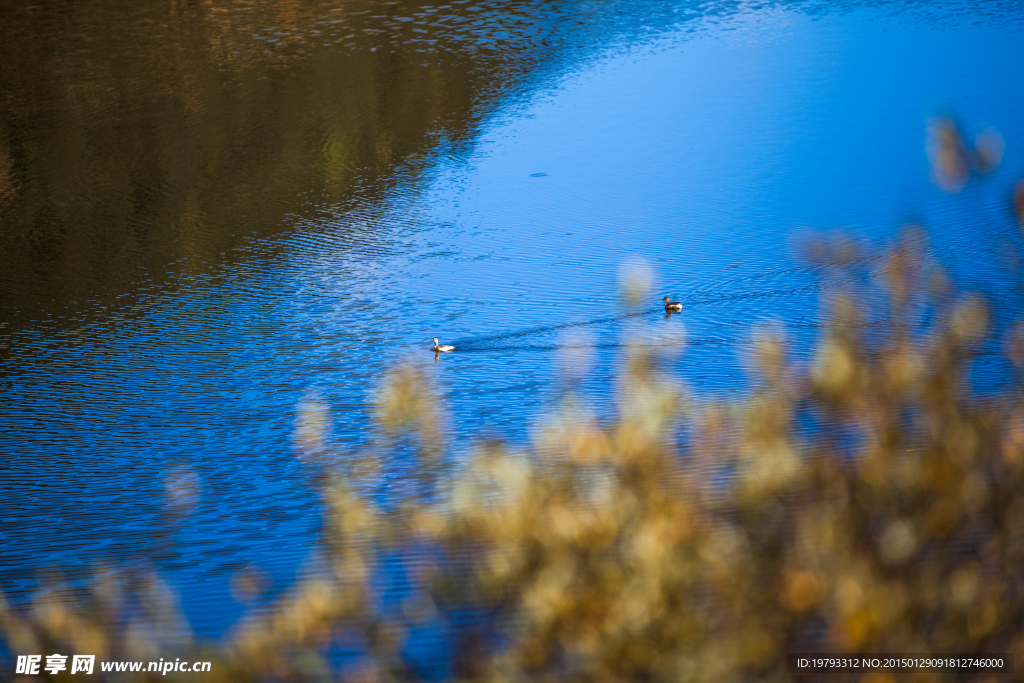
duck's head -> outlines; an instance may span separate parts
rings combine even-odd
[[[667,303],[671,302],[670,301],[670,299],[668,296],[664,296],[666,297],[663,297],[663,301]]]
[[[438,344],[438,338],[436,337],[434,337],[433,340],[435,346],[439,345]]]

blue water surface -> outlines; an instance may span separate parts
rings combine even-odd
[[[217,637],[244,611],[228,590],[231,574],[254,562],[272,576],[272,595],[289,585],[316,543],[320,521],[313,468],[296,457],[293,439],[297,405],[315,398],[329,408],[332,451],[338,459],[368,446],[373,437],[371,399],[386,370],[406,360],[423,366],[436,383],[457,459],[474,439],[498,437],[525,444],[540,415],[560,398],[558,371],[568,345],[586,346],[592,359],[582,389],[597,412],[608,415],[613,395],[612,376],[626,340],[651,334],[690,340],[675,368],[695,392],[737,392],[744,388],[744,350],[758,324],[784,328],[798,354],[806,354],[818,332],[822,272],[793,260],[793,235],[801,230],[848,230],[882,245],[910,221],[926,227],[935,253],[963,288],[982,291],[997,311],[1016,305],[1016,270],[1004,256],[1022,245],[1009,205],[1011,187],[1024,173],[1024,20],[1004,6],[937,2],[829,5],[745,4],[652,35],[592,48],[507,102],[487,118],[467,155],[438,152],[412,173],[399,167],[386,200],[341,206],[310,204],[284,235],[250,242],[233,265],[188,280],[140,310],[119,311],[86,326],[24,332],[3,362],[0,443],[10,469],[0,540],[0,584],[21,601],[55,568],[72,579],[83,577],[94,560],[118,566],[151,561],[170,578],[198,635]],[[1003,134],[1007,149],[1001,167],[950,195],[931,183],[925,145],[926,121],[944,113],[955,117],[968,140],[990,126]],[[622,265],[637,256],[656,273],[647,312],[631,316],[619,298]],[[167,502],[168,480],[196,477],[198,497],[179,514]],[[383,489],[399,491],[413,464],[396,457],[386,465]],[[664,294],[687,302],[682,314],[666,320],[658,302]],[[434,335],[459,349],[438,359],[427,350]],[[998,385],[999,364],[993,361],[989,382]]]

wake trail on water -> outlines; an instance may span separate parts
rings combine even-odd
[[[453,344],[461,351],[482,351],[514,348],[518,349],[551,350],[576,347],[599,348],[620,348],[629,345],[621,343],[579,344],[575,343],[555,344],[524,343],[511,345],[504,342],[576,328],[582,328],[616,323],[630,319],[649,317],[664,312],[663,307],[657,306],[637,311],[587,320],[570,322],[554,325],[525,328],[491,335],[453,340]],[[788,296],[822,291],[823,287],[820,282],[791,288],[757,291],[718,296],[708,296],[704,294],[692,295],[681,300],[684,309],[700,306]],[[744,343],[740,340],[716,339],[686,339],[687,344],[736,343]]]

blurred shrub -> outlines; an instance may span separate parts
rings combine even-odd
[[[584,412],[571,394],[524,454],[494,442],[478,444],[469,463],[441,465],[446,447],[438,409],[424,374],[402,367],[388,377],[377,408],[383,436],[421,453],[423,486],[398,508],[385,510],[362,493],[361,479],[375,468],[368,458],[327,474],[323,490],[326,513],[323,571],[303,579],[270,610],[251,614],[216,648],[197,645],[186,634],[170,592],[155,578],[134,591],[101,577],[88,601],[58,600],[53,592],[40,594],[27,615],[0,609],[10,652],[90,651],[107,660],[182,657],[215,661],[205,681],[419,680],[425,675],[405,645],[412,629],[437,629],[454,638],[442,669],[450,679],[469,681],[689,681],[784,680],[786,652],[1019,652],[1024,650],[1024,417],[1019,391],[988,397],[972,392],[967,374],[986,331],[986,312],[979,300],[950,296],[919,235],[909,233],[870,274],[872,286],[833,294],[825,303],[825,329],[811,363],[790,360],[782,337],[764,333],[752,347],[753,391],[741,401],[708,400],[685,392],[651,346],[634,346],[623,357],[616,416],[605,423]],[[850,241],[818,241],[806,251],[834,268],[838,282],[863,282],[867,260],[852,257]],[[326,406],[318,402],[300,422],[296,443],[301,452],[321,449]],[[378,577],[383,557],[403,565],[411,588],[399,602],[386,600]],[[1005,347],[1019,364],[1015,337]]]
[[[492,441],[477,444],[468,462],[448,463],[444,415],[424,373],[405,365],[388,375],[375,407],[382,444],[337,466],[328,438],[329,405],[317,395],[301,400],[293,442],[296,457],[321,468],[325,519],[321,563],[268,609],[254,610],[219,645],[196,643],[169,587],[155,574],[124,580],[101,572],[84,598],[56,584],[38,593],[28,609],[15,609],[0,596],[0,629],[8,655],[43,653],[95,654],[98,661],[212,660],[210,674],[108,674],[114,680],[297,681],[406,681],[443,678],[464,681],[709,681],[786,680],[786,652],[905,653],[1024,652],[1024,406],[1019,375],[1004,394],[983,395],[971,389],[969,372],[988,334],[986,309],[978,299],[951,295],[943,269],[930,258],[923,235],[911,230],[879,260],[846,236],[807,240],[801,252],[833,277],[823,309],[824,331],[810,362],[793,361],[780,334],[765,330],[751,347],[752,389],[741,401],[712,400],[688,393],[666,368],[674,353],[662,343],[633,345],[624,354],[617,386],[617,414],[604,422],[585,412],[571,389],[525,453]],[[1000,164],[1005,146],[999,133],[983,131],[969,152],[955,123],[947,116],[929,124],[929,152],[938,186],[951,193]],[[414,481],[385,508],[371,492],[380,470],[376,455],[388,449],[411,451],[420,459]],[[178,467],[167,477],[168,507],[184,515],[199,497],[195,473]],[[651,271],[636,263],[623,271],[623,302],[634,309],[650,298]],[[427,666],[409,642],[413,631],[444,634],[451,644]],[[234,578],[231,591],[245,604],[259,594],[267,578],[253,565]],[[1019,373],[1024,367],[1024,324],[1009,330],[1002,347]],[[576,347],[563,365],[568,388],[580,376],[583,356]],[[401,568],[408,590],[390,595],[383,566]],[[1010,206],[1024,228],[1024,180],[1014,187]]]

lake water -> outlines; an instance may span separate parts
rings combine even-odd
[[[1024,14],[1015,3],[651,3],[550,2],[278,4],[273,7],[109,4],[41,8],[22,2],[0,3],[0,264],[0,496],[0,588],[19,602],[54,575],[79,582],[96,562],[125,569],[152,563],[170,578],[197,633],[216,637],[243,611],[228,591],[231,574],[254,562],[269,573],[275,594],[287,586],[316,543],[319,517],[313,469],[295,456],[292,436],[299,404],[315,399],[329,408],[334,458],[372,443],[371,400],[384,371],[399,362],[423,364],[437,383],[458,453],[473,439],[498,436],[523,443],[539,415],[558,400],[562,346],[591,348],[592,365],[582,387],[597,411],[607,411],[623,339],[641,328],[689,340],[677,370],[696,391],[741,391],[745,342],[759,323],[781,325],[802,354],[817,334],[821,273],[793,261],[792,234],[802,229],[846,229],[884,244],[908,221],[926,226],[936,253],[963,288],[983,291],[997,311],[1019,305],[1013,255],[1023,245],[1008,204],[1011,188],[1024,171]],[[1002,165],[950,195],[930,182],[925,122],[941,114],[954,115],[968,139],[991,126],[1007,141]],[[651,263],[657,279],[648,311],[627,317],[617,298],[620,268],[633,256]],[[386,467],[384,488],[399,491],[411,465],[397,455]],[[687,303],[682,314],[665,320],[658,300],[664,294]],[[460,349],[437,359],[427,350],[434,335]],[[987,385],[999,385],[1000,364],[996,359],[981,368]]]

